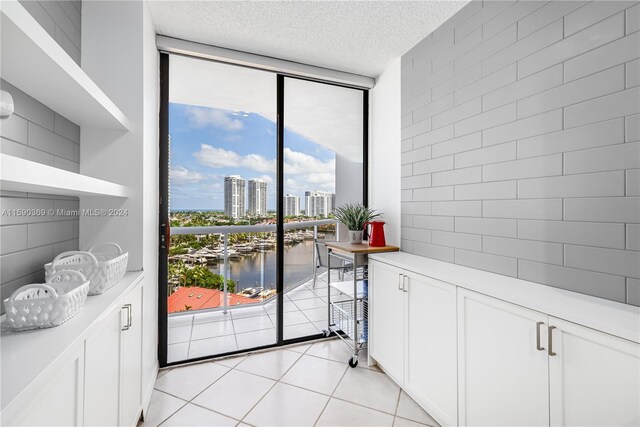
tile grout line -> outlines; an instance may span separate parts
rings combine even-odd
[[[346,368],[342,375],[340,379],[337,383],[330,395],[322,410],[313,424],[313,426],[316,426],[319,421],[326,410],[326,409],[331,401],[334,397],[334,395],[340,385],[344,379],[349,369],[350,368]]]
[[[189,402],[183,399],[160,390],[154,388],[155,392],[156,391],[167,395],[182,401],[184,404],[177,409],[168,416],[161,421],[156,425],[160,426],[161,425],[174,415],[188,404]]]
[[[276,385],[280,383],[280,379],[289,372],[292,367],[297,364],[300,359],[304,354],[297,353],[298,357],[294,363],[276,380],[273,380],[273,378],[268,378],[275,382],[264,395],[247,411],[240,421],[242,424],[245,419],[264,399],[275,387]],[[257,375],[256,373],[252,375]],[[232,368],[235,369],[237,368]],[[241,371],[244,372],[246,371]]]
[[[237,419],[229,415],[221,413],[201,405],[194,402],[192,402],[208,389],[219,381],[233,370],[233,368],[229,368],[223,365],[216,365],[227,368],[228,368],[227,372],[226,372],[208,386],[203,389],[202,391],[197,394],[191,399],[187,401],[187,404],[191,404],[226,417],[238,421]],[[184,399],[166,392],[159,390],[166,394],[168,394],[184,401]],[[170,416],[172,416],[187,405],[185,405],[177,411]],[[201,364],[209,363],[214,364],[214,362],[205,362]],[[169,419],[168,418],[162,422],[164,423]]]

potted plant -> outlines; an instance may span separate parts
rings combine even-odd
[[[335,215],[336,219],[346,226],[349,231],[349,239],[350,243],[362,243],[365,224],[375,218],[379,217],[381,214],[370,208],[366,207],[360,203],[347,203],[335,209]]]

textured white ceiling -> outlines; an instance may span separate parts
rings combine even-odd
[[[322,67],[374,77],[378,76],[389,62],[406,52],[461,8],[468,1],[423,1],[149,1],[150,9],[158,34]]]

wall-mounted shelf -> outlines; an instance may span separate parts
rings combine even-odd
[[[0,186],[2,190],[75,196],[105,196],[125,198],[129,196],[129,187],[53,167],[8,155],[0,154]]]
[[[129,129],[129,121],[124,114],[80,67],[37,22],[17,0],[3,0],[0,5],[1,15],[1,48],[2,78],[78,125],[106,129],[125,130]]]

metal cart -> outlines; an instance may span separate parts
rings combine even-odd
[[[370,247],[366,244],[354,244],[342,242],[326,242],[327,254],[328,274],[327,278],[328,324],[327,329],[322,332],[328,337],[333,331],[346,344],[353,350],[353,354],[348,361],[350,367],[355,368],[358,363],[358,355],[361,349],[367,345],[368,337],[368,293],[367,264],[368,254],[400,250],[396,247]],[[342,261],[346,261],[352,263],[353,276],[352,280],[336,282],[331,282],[331,266],[332,258],[336,258]],[[337,292],[332,301],[332,290]]]

